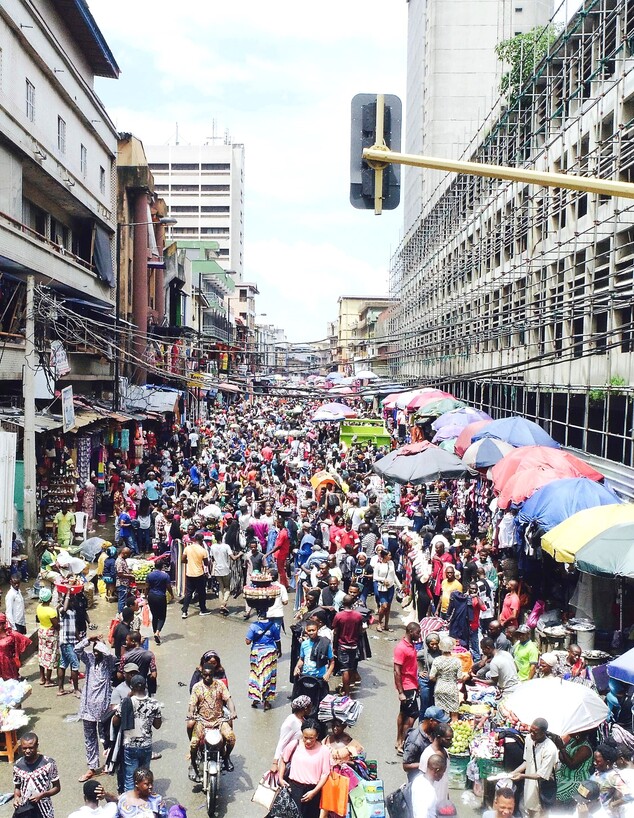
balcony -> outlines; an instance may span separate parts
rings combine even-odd
[[[206,312],[203,316],[201,330],[205,340],[212,340],[220,343],[229,344],[233,343],[234,337],[234,326],[228,321],[226,317],[218,313],[212,312]]]

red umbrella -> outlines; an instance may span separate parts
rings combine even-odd
[[[430,390],[416,395],[411,399],[407,405],[407,410],[413,410],[421,408],[427,405],[427,404],[441,400],[445,398],[454,399],[454,396],[447,392],[439,390],[432,389]]]
[[[585,477],[598,482],[605,476],[577,457],[566,451],[545,446],[524,446],[509,453],[492,468],[491,477],[496,491],[500,491],[505,488],[509,480],[516,475],[532,469],[553,469],[559,478],[572,478]]]
[[[540,488],[545,485],[570,475],[562,475],[558,470],[551,468],[535,468],[516,472],[505,484],[497,499],[499,508],[506,508],[511,504],[518,505],[531,496]]]
[[[475,435],[478,431],[492,421],[489,420],[482,420],[471,423],[464,427],[457,439],[454,451],[460,457],[462,457],[471,444],[473,435]]]

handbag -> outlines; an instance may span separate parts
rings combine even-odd
[[[346,816],[348,809],[349,779],[332,770],[321,789],[320,809],[333,813],[338,816]]]
[[[301,818],[300,810],[292,796],[288,787],[280,787],[275,797],[267,818]]]
[[[260,780],[252,796],[251,801],[262,806],[269,812],[275,799],[280,787],[279,781],[277,775],[271,771],[267,771]]]
[[[27,800],[26,802],[15,807],[13,814],[13,818],[41,818],[42,814],[38,804]]]

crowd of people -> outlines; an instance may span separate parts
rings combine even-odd
[[[404,487],[386,485],[371,468],[388,450],[369,443],[340,444],[337,425],[307,423],[309,407],[269,397],[211,409],[207,420],[167,428],[134,471],[122,460],[109,463],[107,491],[113,507],[114,535],[97,560],[98,574],[118,612],[109,636],[88,634],[92,626],[81,595],[53,596],[43,587],[37,609],[40,685],[77,696],[84,730],[87,770],[82,776],[86,806],[73,816],[85,818],[104,798],[119,815],[164,811],[161,797],[152,791],[152,738],[163,722],[157,699],[158,661],[149,643],[160,646],[170,598],[180,595],[180,617],[241,614],[249,656],[248,697],[254,709],[275,707],[282,632],[290,631],[291,708],[272,756],[271,769],[287,787],[301,817],[319,818],[321,793],[332,766],[363,758],[363,746],[349,734],[345,718],[332,720],[326,736],[306,693],[312,685],[353,699],[363,680],[363,662],[372,660],[369,633],[391,633],[397,620],[391,608],[398,599],[407,626],[393,654],[396,724],[395,752],[402,762],[412,817],[448,815],[452,733],[470,687],[491,688],[502,698],[530,679],[553,675],[587,686],[595,684],[580,648],[573,644],[565,655],[540,650],[526,621],[535,598],[500,530],[504,523],[460,481],[447,481]],[[543,719],[535,719],[523,744],[522,759],[496,789],[494,809],[498,818],[506,818],[521,805],[530,817],[556,805],[571,812],[577,802],[627,818],[634,799],[631,750],[597,733],[555,737]],[[198,749],[206,727],[219,727],[224,738],[223,767],[231,773],[236,711],[219,654],[210,650],[202,656],[191,685],[186,727],[191,749],[189,778],[200,783]],[[37,735],[25,734],[14,777],[16,806],[36,803],[44,818],[53,818],[52,800],[61,787],[55,762],[39,753]],[[19,653],[25,649],[17,578],[5,621],[0,617],[0,666],[4,678],[17,678]],[[267,577],[276,593],[268,606],[255,605],[246,591],[257,577]],[[154,560],[141,598],[129,562],[138,554]],[[109,795],[99,776],[103,771],[116,772],[118,795]],[[63,518],[54,530],[61,546],[68,545]],[[42,568],[55,566],[56,553],[46,550]],[[555,791],[550,805],[543,794],[552,781]],[[107,762],[100,761],[100,739]]]

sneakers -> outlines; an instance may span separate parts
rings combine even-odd
[[[181,617],[182,619],[186,619],[188,617],[188,613],[186,612],[182,612]]]
[[[199,614],[200,617],[210,616],[212,612],[210,611],[201,611]]]

